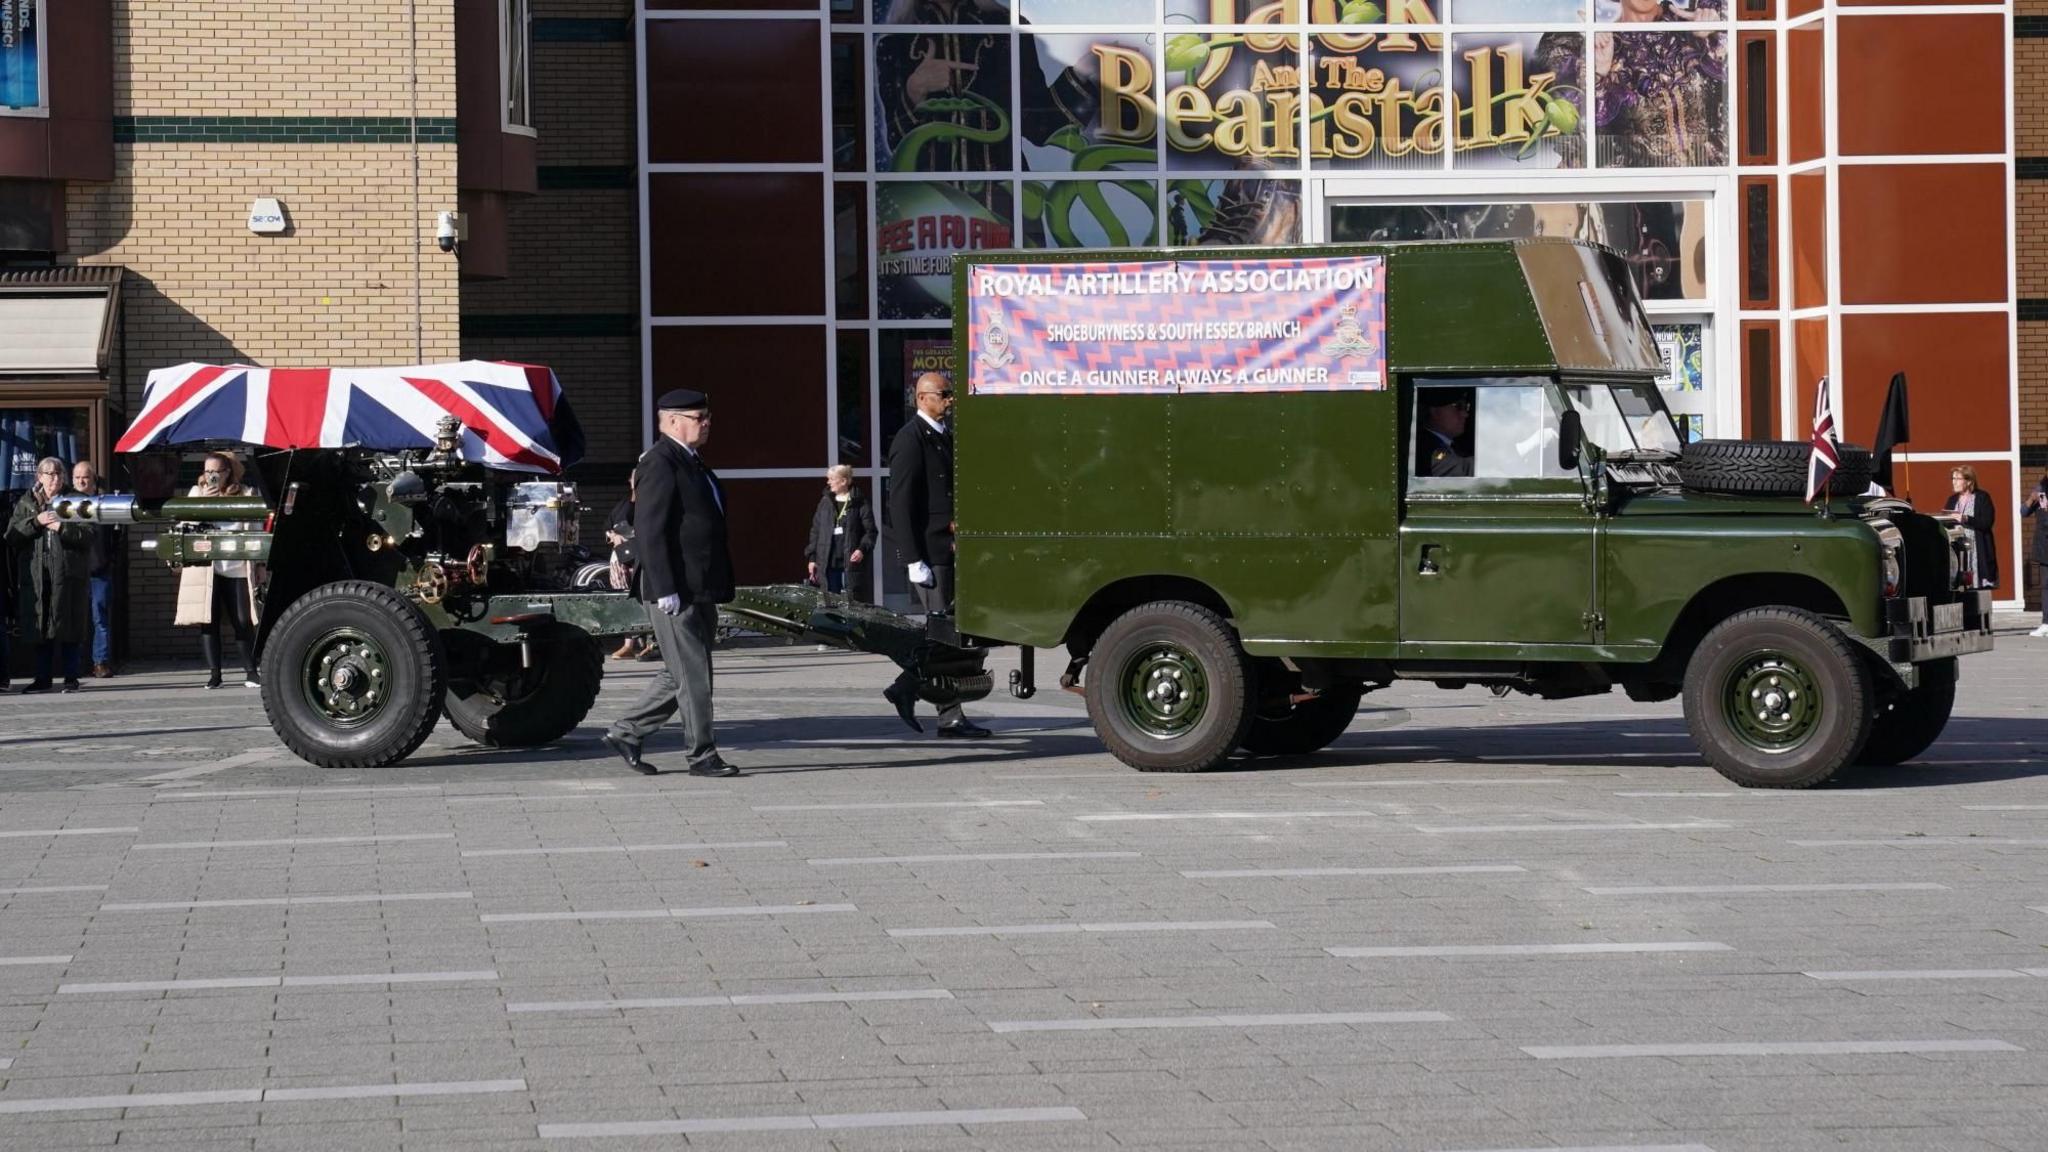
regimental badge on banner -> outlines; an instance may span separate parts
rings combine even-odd
[[[971,267],[968,287],[969,391],[976,394],[1182,394],[1293,391],[1383,390],[1387,387],[1385,260],[1377,256],[1167,260],[1064,264],[984,264]]]

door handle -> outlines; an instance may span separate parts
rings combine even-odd
[[[1441,574],[1440,560],[1443,549],[1442,545],[1425,543],[1421,546],[1418,573],[1422,576],[1435,576]]]

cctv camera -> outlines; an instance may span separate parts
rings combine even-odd
[[[441,251],[451,253],[456,250],[460,238],[460,217],[456,212],[444,211],[437,216],[436,239],[437,245]]]

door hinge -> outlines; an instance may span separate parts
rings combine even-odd
[[[1582,614],[1582,626],[1597,639],[1604,637],[1606,622],[1603,614],[1589,611]]]

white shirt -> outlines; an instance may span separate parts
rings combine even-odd
[[[945,425],[931,417],[919,409],[916,414],[936,431],[942,434],[946,433],[947,429]]]

